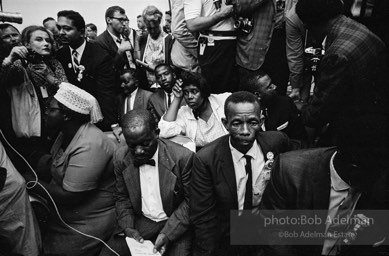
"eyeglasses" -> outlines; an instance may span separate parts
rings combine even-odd
[[[129,21],[129,19],[125,18],[110,17],[111,19],[115,19],[122,23],[128,23]]]

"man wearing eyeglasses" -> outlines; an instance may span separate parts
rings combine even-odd
[[[115,68],[118,74],[124,67],[129,68],[135,68],[135,64],[133,56],[134,49],[134,45],[136,33],[134,29],[129,28],[129,20],[123,8],[119,6],[111,6],[106,10],[105,17],[107,28],[104,32],[97,37],[96,42],[103,49],[110,55],[113,60]]]

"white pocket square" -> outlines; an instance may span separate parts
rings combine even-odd
[[[287,122],[283,124],[278,127],[277,128],[278,131],[285,129],[288,125],[289,122],[287,120]]]

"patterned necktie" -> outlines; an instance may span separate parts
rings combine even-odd
[[[246,173],[248,176],[248,178],[246,184],[246,188],[244,204],[244,210],[248,210],[252,209],[252,174],[251,159],[252,157],[248,155],[244,155],[245,160],[246,158],[246,163],[245,167]]]
[[[72,57],[74,65],[74,69],[76,73],[79,67],[78,54],[78,52],[76,50],[73,50],[72,53]]]
[[[350,225],[349,220],[352,216],[353,211],[356,204],[362,192],[359,192],[355,189],[349,188],[348,194],[340,205],[336,214],[333,219],[334,223],[331,224],[328,229],[328,236],[334,238],[335,242],[331,250],[339,251],[339,243],[344,239],[340,235],[347,232]]]

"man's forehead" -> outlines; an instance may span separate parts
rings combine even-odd
[[[236,103],[230,102],[228,106],[230,116],[249,115],[258,115],[259,110],[258,112],[259,105],[258,103],[248,102],[244,102]]]
[[[58,20],[57,24],[61,26],[67,25],[69,26],[73,26],[73,20],[70,19],[66,17],[62,16],[61,16],[57,18],[59,19]]]

